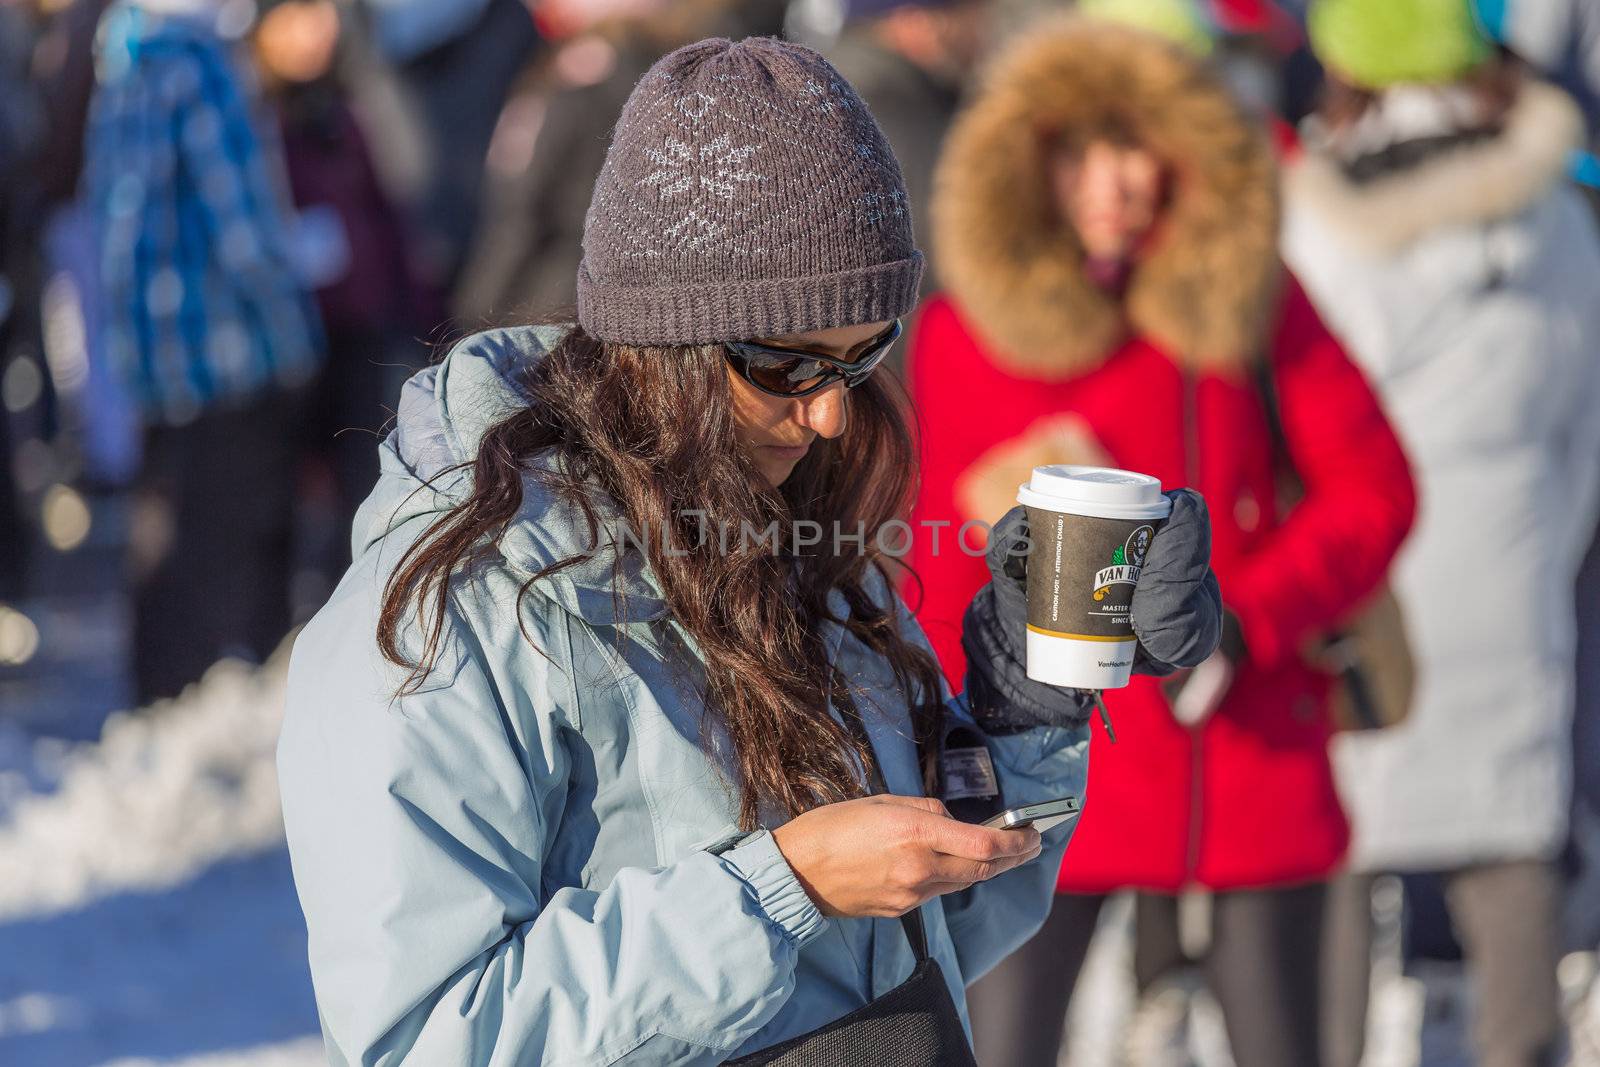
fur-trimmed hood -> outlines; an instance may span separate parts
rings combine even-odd
[[[1285,171],[1285,194],[1296,209],[1313,211],[1366,250],[1382,255],[1394,253],[1430,231],[1449,226],[1478,224],[1514,216],[1544,195],[1563,177],[1572,150],[1582,145],[1584,130],[1582,114],[1565,92],[1544,82],[1526,80],[1497,135],[1446,150],[1412,166],[1361,182],[1351,179],[1330,154],[1318,150],[1312,138],[1303,157]]]
[[[1183,362],[1199,367],[1237,366],[1255,358],[1276,289],[1278,207],[1274,153],[1264,128],[1247,117],[1221,81],[1197,58],[1160,37],[1112,23],[1070,16],[1044,23],[997,59],[975,101],[956,119],[934,180],[933,230],[941,277],[968,321],[1003,365],[1021,374],[1058,380],[1096,368],[1131,330],[1150,338]],[[1046,172],[1046,133],[1091,133],[1113,123],[1130,130],[1173,171],[1172,189],[1157,228],[1120,301],[1089,281],[1077,236],[1059,215]]]

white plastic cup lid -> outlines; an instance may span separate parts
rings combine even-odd
[[[1067,465],[1046,465],[1034,468],[1029,483],[1019,487],[1018,502],[1030,507],[1096,517],[1130,519],[1155,519],[1168,517],[1172,503],[1163,495],[1159,480],[1149,475],[1111,468]]]

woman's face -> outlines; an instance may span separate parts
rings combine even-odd
[[[310,83],[322,77],[331,67],[341,32],[338,8],[329,0],[295,0],[275,7],[263,16],[256,32],[256,51],[262,66],[268,74],[280,81],[295,84]]]
[[[1162,167],[1154,155],[1140,147],[1096,139],[1082,149],[1061,149],[1052,154],[1050,176],[1058,208],[1077,233],[1088,256],[1098,259],[1127,260],[1157,220],[1162,182]]]
[[[737,438],[770,485],[777,487],[784,482],[818,437],[833,439],[845,431],[849,419],[846,387],[840,381],[809,395],[790,399],[765,393],[749,383],[730,365],[728,371],[731,384]],[[769,346],[805,350],[848,360],[853,349],[883,333],[890,323],[882,321],[780,336],[753,339]]]

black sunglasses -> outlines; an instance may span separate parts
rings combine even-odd
[[[873,373],[902,333],[902,322],[897,318],[880,334],[856,347],[853,360],[845,360],[819,353],[771,346],[753,342],[730,342],[725,345],[729,360],[747,382],[768,394],[786,398],[804,397],[841,380],[848,389],[858,386]]]

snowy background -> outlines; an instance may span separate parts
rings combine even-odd
[[[112,715],[99,742],[72,744],[7,723],[0,737],[0,1064],[46,1067],[153,1064],[295,1067],[324,1063],[305,956],[304,931],[283,843],[272,754],[281,712],[281,665],[259,670],[224,662],[182,700],[134,715]]]
[[[305,954],[305,935],[283,839],[273,755],[282,707],[283,653],[264,669],[225,661],[179,700],[126,714],[127,608],[120,572],[126,524],[125,497],[91,500],[96,520],[84,543],[70,554],[41,553],[32,577],[36,596],[22,603],[22,617],[0,617],[0,1066],[72,1067],[182,1064],[186,1067],[310,1067],[324,1062]]]

